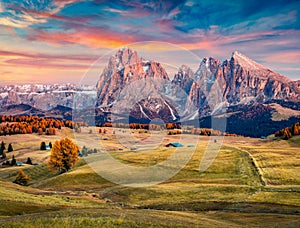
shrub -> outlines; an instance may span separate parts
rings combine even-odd
[[[30,180],[30,177],[29,176],[25,174],[23,170],[18,170],[18,173],[16,178],[13,182],[20,185],[27,185],[29,180]]]

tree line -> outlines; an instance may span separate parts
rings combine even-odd
[[[82,122],[76,123],[70,120],[61,120],[49,118],[44,118],[36,116],[0,116],[0,136],[3,135],[26,134],[37,133],[40,135],[44,134],[49,135],[56,135],[56,129],[60,129],[63,127],[67,127],[72,129],[75,128],[79,128],[82,126],[88,126],[87,124]]]
[[[184,128],[183,129],[180,123],[166,123],[161,125],[151,124],[129,123],[131,124],[117,123],[111,123],[107,122],[107,123],[99,125],[97,126],[102,127],[106,127],[123,128],[127,128],[141,130],[168,130],[168,134],[170,135],[181,134],[191,134],[195,135],[212,136],[210,135],[219,136],[223,135],[226,136],[238,136],[235,134],[229,134],[218,130],[207,128],[197,128],[193,126],[188,126]],[[99,133],[106,133],[106,130],[101,130],[101,128],[100,127]]]

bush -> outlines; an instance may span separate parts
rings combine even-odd
[[[16,179],[12,182],[20,185],[27,185],[29,180],[30,180],[30,177],[29,176],[25,174],[23,170],[18,170],[18,173]]]

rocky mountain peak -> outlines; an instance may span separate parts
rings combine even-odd
[[[152,78],[164,80],[169,80],[167,73],[160,63],[146,60],[138,56],[137,52],[132,50],[128,48],[124,48],[119,50],[111,57],[107,66],[103,71],[101,75],[97,85],[98,95],[98,105],[105,107],[110,106],[115,100],[119,94],[125,87],[133,82],[144,79],[148,78]]]
[[[192,78],[194,77],[194,73],[192,69],[186,65],[183,64],[179,69],[178,72],[174,77],[174,79],[177,78],[180,80],[188,78]]]
[[[111,70],[119,70],[126,66],[126,65],[130,65],[138,63],[143,61],[143,59],[139,57],[137,52],[132,50],[129,48],[121,48],[123,49],[119,49],[115,54],[111,56],[109,60],[108,67]]]
[[[205,57],[201,62],[198,69],[195,74],[195,79],[198,80],[199,80],[211,77],[215,72],[220,64],[220,61],[217,59],[210,57]]]
[[[272,71],[270,70],[264,66],[256,62],[250,58],[243,54],[237,51],[234,51],[232,54],[231,58],[231,62],[235,62],[234,63],[239,65],[245,69],[248,70],[257,70]]]

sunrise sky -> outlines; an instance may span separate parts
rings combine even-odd
[[[31,83],[77,83],[95,60],[113,50],[136,42],[155,41],[171,43],[166,49],[152,47],[148,49],[178,64],[190,64],[194,67],[195,61],[179,54],[176,46],[191,51],[200,58],[210,56],[223,60],[228,59],[233,51],[238,50],[258,62],[294,80],[300,80],[300,1],[278,0],[242,1],[238,0],[222,1],[215,0],[159,1],[116,1],[92,0],[88,1],[74,0],[0,0],[0,76],[2,84]]]

